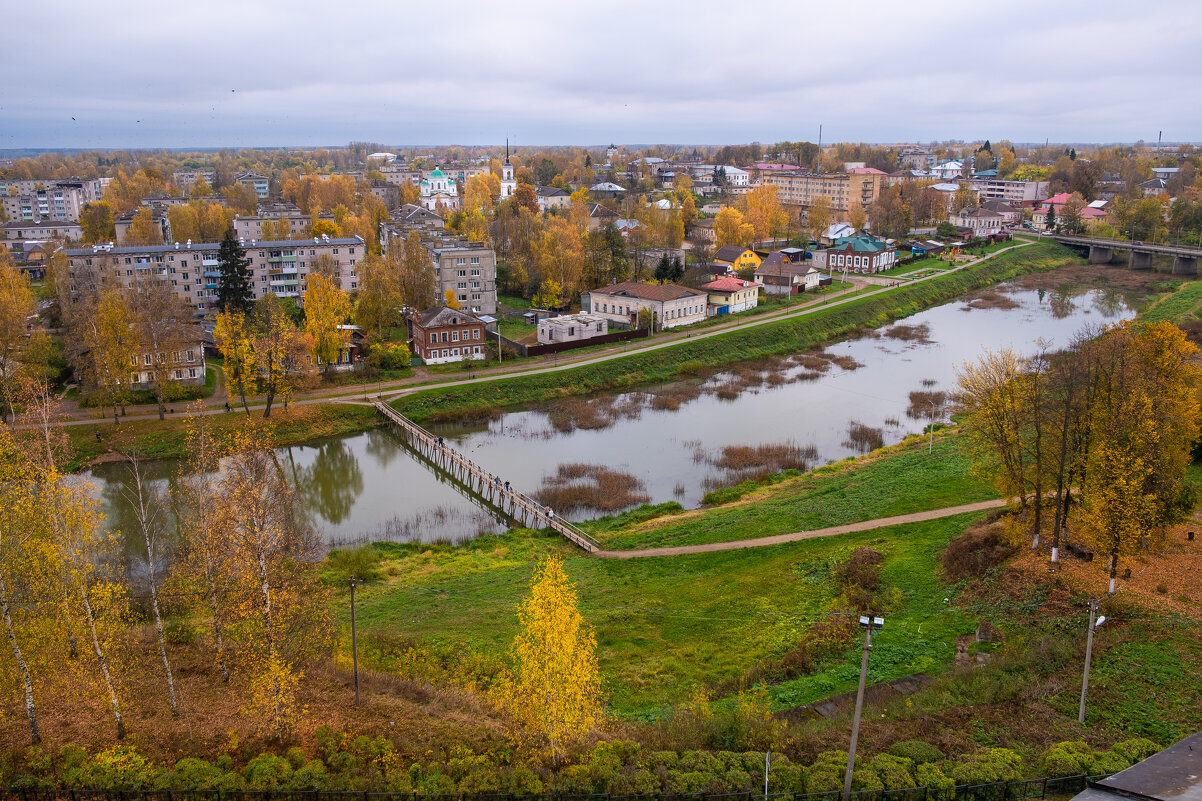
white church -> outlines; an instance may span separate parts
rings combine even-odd
[[[429,210],[436,211],[440,203],[443,210],[450,211],[458,210],[460,206],[460,201],[455,181],[436,167],[427,177],[421,181],[419,191],[420,196],[419,201],[420,205]]]

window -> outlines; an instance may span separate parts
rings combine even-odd
[[[349,254],[351,255],[355,255],[355,249],[356,248],[353,247],[349,248]],[[352,265],[354,263],[353,259],[352,261]]]
[[[453,342],[458,342],[460,338],[460,332],[457,330],[451,332],[451,338]]]
[[[467,273],[466,272],[465,270],[459,270],[458,273],[458,277],[465,277]]]
[[[475,341],[480,339],[480,329],[472,329],[472,337]]]
[[[333,255],[337,255],[339,254],[339,250],[338,248],[334,248],[332,251]]]
[[[465,303],[468,299],[468,298],[466,293],[460,293],[457,298],[460,301],[464,301]]]
[[[471,257],[470,262],[472,265],[476,265],[480,264],[480,257],[476,256],[478,257]]]
[[[471,270],[471,272],[472,277],[477,277],[481,275],[481,271],[479,269],[475,269]]]
[[[449,341],[449,335],[447,331],[443,331],[441,334],[441,342],[445,343]]]
[[[152,359],[150,354],[145,354],[144,357],[144,364],[148,366],[152,364]]]
[[[462,265],[466,263],[466,259],[463,257],[457,257],[456,260],[456,264],[458,265]],[[462,271],[460,274],[463,275]]]

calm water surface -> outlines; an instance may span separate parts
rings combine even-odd
[[[437,426],[437,431],[476,462],[526,492],[535,492],[564,462],[602,465],[637,476],[652,504],[675,499],[688,507],[697,506],[709,487],[732,480],[709,463],[724,446],[787,442],[817,448],[817,463],[830,462],[858,452],[846,442],[852,420],[883,429],[886,444],[922,430],[924,422],[905,416],[911,390],[951,390],[958,365],[978,358],[984,350],[1011,347],[1022,353],[1033,353],[1039,341],[1051,349],[1065,346],[1083,327],[1130,318],[1134,313],[1117,293],[1093,290],[1074,295],[1003,288],[1013,308],[971,308],[962,300],[925,311],[903,321],[907,326],[927,326],[925,339],[904,341],[883,336],[833,344],[826,351],[834,356],[848,356],[864,366],[848,370],[834,365],[818,379],[752,387],[732,399],[721,399],[711,391],[732,378],[728,373],[693,382],[703,392],[674,411],[650,409],[642,392],[614,397],[615,406],[640,408],[603,429],[560,431],[551,422],[555,407],[507,413],[483,426]],[[377,430],[280,449],[279,455],[311,520],[331,544],[379,539],[429,541],[437,538],[459,541],[506,528],[489,511],[415,458],[389,430]],[[90,475],[98,485],[113,527],[129,530],[128,506],[122,495],[126,468],[113,464],[94,467]],[[159,486],[165,486],[178,466],[166,460],[152,466]],[[670,386],[648,388],[649,393],[680,388]],[[592,516],[588,511],[567,515],[578,519]]]

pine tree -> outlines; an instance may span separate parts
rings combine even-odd
[[[252,278],[250,268],[250,261],[246,258],[245,251],[235,237],[233,229],[228,228],[218,250],[219,273],[217,291],[217,306],[225,311],[230,309],[245,312],[252,308],[253,300]]]

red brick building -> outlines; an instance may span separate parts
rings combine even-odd
[[[484,359],[486,352],[486,331],[484,322],[469,312],[463,310],[440,307],[414,313],[408,320],[411,351],[429,365],[472,359]]]

